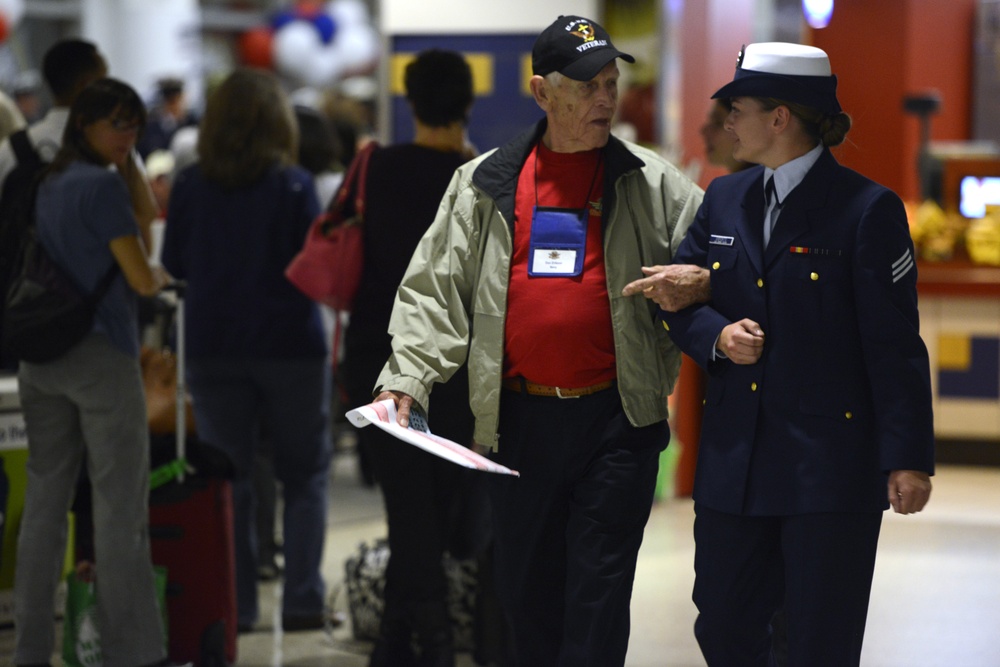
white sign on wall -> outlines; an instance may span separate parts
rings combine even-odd
[[[20,413],[10,413],[6,414],[0,414],[0,450],[26,449],[28,441],[25,423],[23,417]]]
[[[600,13],[598,0],[578,0],[562,3],[533,0],[506,0],[502,2],[458,2],[454,0],[424,0],[417,2],[410,0],[383,0],[380,4],[380,29],[384,35],[417,34],[485,34],[538,33],[558,18],[559,14],[573,14],[598,19]]]

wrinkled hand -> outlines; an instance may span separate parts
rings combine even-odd
[[[413,397],[401,392],[389,391],[382,391],[372,402],[377,403],[387,399],[392,399],[397,409],[397,423],[404,428],[408,427],[410,412],[414,401]]]
[[[715,348],[734,363],[744,365],[754,364],[759,360],[763,352],[764,340],[764,334],[757,323],[749,319],[744,319],[726,326],[722,331]]]
[[[647,277],[629,283],[622,291],[622,296],[631,296],[640,293],[647,298],[652,300],[661,308],[670,312],[676,312],[695,303],[708,302],[711,297],[709,270],[693,265],[658,265],[651,267],[642,267],[642,271]]]
[[[890,473],[888,484],[888,496],[889,502],[895,512],[903,515],[920,512],[928,502],[932,487],[929,476],[926,472],[909,470],[895,470]]]

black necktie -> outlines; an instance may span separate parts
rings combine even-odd
[[[764,248],[766,249],[769,242],[772,230],[779,211],[781,206],[780,200],[778,200],[775,188],[773,174],[768,180],[765,186],[765,195],[766,199],[764,228],[763,233]],[[773,201],[775,209],[770,209]]]
[[[768,180],[765,187],[766,207],[769,209],[773,200],[778,207],[781,207],[781,202],[777,198],[773,174]]]

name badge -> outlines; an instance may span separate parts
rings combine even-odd
[[[579,275],[575,269],[578,252],[574,250],[534,248],[528,275],[572,276]]]
[[[589,213],[587,209],[571,209],[535,206],[533,210],[529,250],[529,258],[528,275],[534,277],[573,277],[581,275],[586,247],[587,228]]]
[[[712,234],[714,235],[710,235],[709,244],[713,245],[732,246],[734,242],[734,237],[730,236],[726,236],[716,235]]]

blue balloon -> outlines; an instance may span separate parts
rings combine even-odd
[[[312,22],[320,34],[321,40],[324,44],[329,44],[335,37],[337,30],[337,25],[332,17],[325,13],[321,13],[316,15],[312,18]]]
[[[273,30],[276,31],[289,23],[298,19],[298,17],[292,12],[285,11],[276,13],[272,17],[270,23]]]

